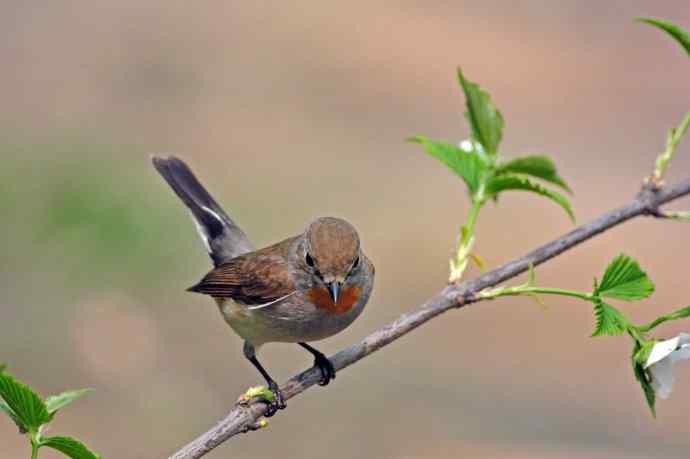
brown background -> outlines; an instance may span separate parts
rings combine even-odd
[[[503,154],[549,153],[575,190],[573,202],[580,223],[632,198],[664,142],[665,132],[690,109],[690,61],[670,38],[630,19],[641,14],[667,17],[690,28],[688,1],[565,1],[287,2],[77,1],[31,2],[5,0],[0,7],[0,237],[0,360],[44,395],[75,387],[93,387],[97,391],[60,414],[49,432],[76,435],[108,458],[160,458],[215,423],[243,390],[261,380],[242,356],[240,340],[225,326],[210,300],[185,292],[210,266],[184,209],[148,164],[149,152],[175,152],[186,159],[259,245],[299,232],[315,216],[334,213],[355,223],[378,272],[376,292],[362,318],[346,332],[318,346],[329,354],[359,339],[428,298],[445,283],[448,256],[468,204],[460,181],[406,138],[417,133],[458,142],[469,134],[454,73],[457,65],[491,92],[506,119]],[[679,368],[673,398],[658,403],[659,419],[651,419],[629,365],[630,344],[626,338],[590,338],[594,317],[588,304],[552,297],[545,308],[523,299],[505,299],[446,315],[341,374],[333,386],[307,392],[271,421],[268,431],[236,438],[209,457],[372,458],[676,458],[687,457],[689,448],[690,367]],[[624,306],[636,321],[688,304],[688,225],[639,220],[601,236],[537,270],[540,284],[585,289],[620,250],[639,258],[659,289],[651,300]],[[480,217],[478,251],[493,267],[571,229],[566,215],[551,203],[518,192],[487,208]],[[311,364],[311,358],[295,346],[272,345],[261,352],[266,364],[280,381]],[[7,419],[0,420],[0,458],[28,458],[28,445]],[[690,142],[684,142],[668,180],[689,175]],[[690,327],[688,322],[662,328],[666,337]]]

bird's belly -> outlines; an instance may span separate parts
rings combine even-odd
[[[320,340],[331,336],[343,330],[355,320],[361,312],[366,302],[364,298],[347,311],[343,313],[337,314],[318,308],[306,301],[300,293],[265,307],[259,307],[253,308],[239,304],[229,299],[217,300],[221,312],[225,320],[238,335],[256,346],[269,342],[307,342]]]

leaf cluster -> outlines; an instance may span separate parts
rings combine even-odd
[[[649,297],[655,291],[655,285],[634,259],[628,256],[621,254],[608,264],[600,283],[595,278],[593,291],[591,295],[596,319],[596,326],[592,336],[611,335],[619,335],[626,332],[634,339],[634,345],[632,361],[633,371],[636,379],[640,384],[652,414],[656,417],[655,402],[655,394],[651,384],[651,375],[643,368],[654,342],[645,340],[641,335],[639,329],[635,326],[615,307],[605,302],[604,298],[616,299],[626,301],[638,301]]]
[[[534,193],[551,200],[563,208],[573,221],[574,215],[570,202],[563,194],[544,185],[552,185],[569,193],[573,193],[564,179],[560,176],[552,159],[543,155],[531,155],[519,157],[508,161],[503,161],[498,151],[503,134],[504,122],[503,116],[491,99],[490,95],[477,84],[466,79],[463,73],[459,68],[458,81],[465,95],[466,105],[465,116],[469,123],[471,135],[469,140],[458,145],[441,141],[432,140],[424,136],[416,136],[407,140],[423,145],[429,154],[444,164],[463,180],[473,201],[483,202],[489,199],[498,199],[499,195],[507,191],[524,191]]]
[[[84,389],[64,392],[60,394],[42,398],[30,387],[4,371],[6,365],[0,365],[0,410],[9,416],[17,426],[21,434],[29,434],[33,450],[46,446],[61,452],[72,459],[100,459],[100,456],[93,452],[82,443],[74,438],[62,436],[43,436],[42,431],[45,425],[53,420],[58,411],[90,391],[90,389]]]
[[[646,339],[645,334],[664,322],[686,318],[690,316],[690,306],[680,309],[669,314],[663,315],[646,325],[636,325],[629,321],[621,311],[604,301],[604,298],[616,299],[626,301],[636,301],[648,298],[655,291],[655,285],[645,272],[641,269],[637,261],[628,256],[621,254],[614,259],[608,266],[600,282],[595,279],[594,288],[590,296],[593,303],[596,320],[596,326],[592,336],[611,335],[619,335],[626,332],[630,335],[634,343],[632,358],[633,372],[642,389],[653,416],[656,416],[655,403],[656,399],[654,390],[651,384],[652,377],[645,365],[653,348],[657,341],[653,339]]]
[[[477,295],[484,300],[511,295],[527,295],[542,302],[539,295],[544,294],[575,297],[592,303],[596,322],[592,336],[619,335],[626,333],[633,339],[634,345],[632,360],[634,374],[641,386],[653,415],[655,415],[655,395],[651,383],[651,374],[645,367],[652,349],[657,342],[653,339],[648,339],[645,334],[664,322],[690,317],[690,306],[678,310],[667,315],[663,315],[646,325],[635,325],[617,308],[609,303],[608,300],[636,301],[648,298],[655,291],[655,285],[636,260],[629,256],[620,254],[609,263],[601,279],[594,279],[594,286],[592,292],[585,292],[539,286],[535,286],[535,275],[532,265],[529,271],[529,278],[527,282],[513,287],[498,287],[484,290]]]

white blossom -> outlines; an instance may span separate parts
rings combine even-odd
[[[690,359],[690,335],[686,333],[681,333],[676,337],[671,339],[658,342],[655,344],[644,366],[651,373],[651,384],[655,392],[660,398],[664,399],[668,398],[671,392],[674,380],[673,370],[673,366],[677,361]]]

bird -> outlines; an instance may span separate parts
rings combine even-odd
[[[286,407],[285,397],[277,384],[257,358],[257,351],[263,344],[276,342],[295,343],[314,356],[314,366],[321,371],[320,385],[326,385],[337,376],[332,362],[322,353],[307,343],[324,339],[343,331],[361,314],[370,297],[374,285],[375,271],[373,263],[363,252],[357,230],[346,220],[334,217],[320,217],[310,222],[302,233],[257,250],[245,233],[228,215],[199,181],[187,164],[177,157],[153,155],[151,159],[155,168],[189,210],[214,267],[196,284],[187,289],[192,292],[207,295],[214,299],[225,321],[244,341],[243,354],[262,375],[273,395],[264,415],[269,417]]]

